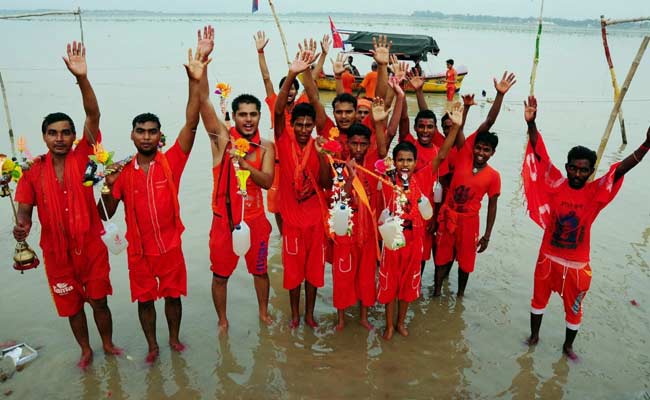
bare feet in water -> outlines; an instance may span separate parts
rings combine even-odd
[[[394,333],[394,328],[391,326],[385,328],[384,333],[382,336],[384,340],[388,341],[391,340]]]
[[[366,319],[361,319],[359,322],[361,326],[362,326],[368,330],[370,331],[374,330],[374,326]]]
[[[398,324],[396,328],[398,333],[403,336],[406,337],[410,334],[409,333],[404,324]]]
[[[145,359],[145,361],[148,365],[152,365],[157,359],[159,355],[159,349],[157,348],[150,350]]]
[[[305,323],[313,329],[317,328],[320,325],[312,318],[314,317],[305,317]]]
[[[260,320],[267,325],[271,325],[274,321],[271,316],[266,313],[262,314],[261,312],[260,316]]]
[[[124,354],[124,350],[123,349],[118,347],[111,343],[110,345],[105,345],[104,344],[103,349],[106,355],[122,356]]]
[[[578,355],[573,351],[572,347],[568,347],[563,345],[563,352],[567,357],[570,360],[574,362],[579,362],[580,359]]]
[[[77,364],[77,365],[81,370],[85,372],[87,369],[92,363],[93,359],[93,354],[91,349],[84,351],[83,350],[81,356]]]
[[[533,346],[539,343],[539,337],[537,336],[533,336],[531,335],[530,337],[526,339],[525,343],[530,346]]]
[[[221,321],[221,319],[218,323],[218,329],[219,333],[227,333],[229,327],[229,323],[228,320],[225,320]]]
[[[299,319],[292,319],[290,322],[289,327],[290,325],[290,329],[295,329],[299,327]]]
[[[186,346],[182,343],[180,341],[172,342],[170,340],[170,346],[172,349],[173,350],[180,353],[184,351],[186,348]]]

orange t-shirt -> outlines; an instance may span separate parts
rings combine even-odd
[[[472,173],[473,165],[473,152],[476,136],[475,131],[466,141],[463,147],[456,156],[454,162],[454,171],[449,191],[446,197],[445,202],[453,211],[464,214],[474,214],[478,213],[481,207],[481,200],[486,193],[490,197],[500,194],[501,185],[500,174],[494,169],[488,165],[476,174]]]
[[[295,99],[291,107],[287,106],[285,110],[285,123],[286,127],[292,131],[291,122],[291,113],[292,107],[296,105],[300,103],[309,103],[309,99],[304,91],[297,99]],[[274,112],[275,108],[275,104],[277,100],[277,94],[272,94],[272,95],[265,98],[265,102],[269,109],[270,113],[271,125],[272,129],[274,125],[275,114]]]
[[[280,179],[279,186],[282,197],[280,204],[280,212],[285,223],[296,226],[305,227],[312,226],[318,223],[322,223],[322,212],[318,192],[322,190],[318,183],[320,165],[317,152],[311,140],[304,149],[300,149],[294,138],[285,131],[276,141],[277,153],[280,163]],[[302,165],[304,165],[302,172],[296,170]]]
[[[15,195],[15,202],[36,206],[41,227],[41,234],[40,245],[44,253],[50,253],[55,250],[55,236],[62,233],[57,226],[50,226],[50,217],[46,213],[46,207],[42,206],[45,200],[43,179],[48,175],[43,171],[46,167],[45,156],[40,156],[34,163],[23,175],[18,183]],[[88,208],[90,227],[88,234],[98,238],[104,230],[97,209],[92,187],[83,186],[85,204],[79,204]],[[82,138],[73,150],[68,153],[67,160],[75,163],[82,177],[88,160],[88,156],[93,154],[93,149],[86,139]],[[70,226],[75,210],[66,208],[63,215],[65,220],[63,226],[64,230],[63,234],[69,237],[70,231]],[[55,194],[58,198],[58,204],[64,205],[68,203],[66,200],[67,194],[62,185],[56,185],[59,189]],[[101,132],[96,137],[97,144],[101,142]],[[82,185],[81,180],[77,184]],[[66,241],[72,243],[72,239]]]
[[[135,191],[134,204],[137,226],[127,226],[127,230],[139,230],[143,248],[143,255],[162,255],[181,245],[181,234],[176,228],[173,197],[175,194],[171,192],[162,166],[154,160],[149,165],[148,173],[144,173],[135,159],[127,167],[134,168],[134,177],[133,187]],[[178,140],[164,153],[171,170],[175,187],[179,187],[182,174],[189,156],[181,149]],[[114,183],[112,194],[117,199],[128,201],[129,197],[126,192],[128,185],[125,181],[125,174],[121,174]]]
[[[457,74],[456,70],[452,67],[446,71],[446,83],[447,87],[454,87],[456,83],[456,80]]]
[[[341,76],[342,84],[343,84],[344,92],[347,93],[351,94],[353,90],[353,85],[355,81],[355,77],[346,70]]]
[[[360,85],[365,89],[365,96],[371,99],[375,97],[375,91],[377,83],[378,73],[377,71],[371,71],[365,75],[364,79]]]

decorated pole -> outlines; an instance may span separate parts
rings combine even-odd
[[[614,105],[607,125],[597,152],[597,160],[594,168],[596,171],[606,146],[619,110],[629,87],[638,67],[648,45],[650,41],[650,36],[645,36],[634,60],[629,70],[622,87],[619,95]]]
[[[601,15],[601,33],[605,54],[606,59],[609,69],[611,77],[613,89],[614,89],[614,101],[616,101],[620,94],[620,90],[617,81],[616,75],[611,57],[608,43],[606,27],[608,24],[603,15]],[[623,144],[627,144],[626,132],[625,127],[623,113],[624,110],[620,109],[618,115],[620,126]]]
[[[287,45],[285,36],[281,26],[280,21],[275,10],[272,0],[269,0],[269,5],[276,23],[277,28],[278,28],[281,38],[285,55],[285,58],[288,66],[291,64],[290,59],[288,53]]]
[[[543,16],[544,0],[541,0],[541,4],[539,17],[538,22],[538,28],[536,38],[535,50],[532,69],[530,77],[530,96],[534,96],[534,86],[535,84],[537,67],[539,62],[539,49],[541,36],[542,32],[543,22],[542,18]]]
[[[12,125],[11,118],[8,105],[8,101],[5,87],[4,82],[2,78],[2,74],[0,72],[0,89],[1,89],[4,102],[4,109],[7,123],[8,127],[9,138],[11,146],[12,154],[13,158],[17,156]]]

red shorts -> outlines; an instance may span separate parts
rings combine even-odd
[[[531,301],[531,313],[540,315],[544,313],[549,300],[550,296],[553,291],[559,293],[563,300],[565,312],[565,317],[568,328],[575,330],[579,328],[583,314],[582,303],[589,289],[592,277],[591,267],[587,265],[581,269],[571,268],[550,260],[545,255],[540,254],[537,261],[534,278],[534,290],[533,297]]]
[[[210,233],[210,238],[209,245],[210,251],[211,271],[215,274],[221,277],[226,278],[230,277],[237,265],[239,258],[233,251],[232,234],[229,228],[228,219],[222,217],[214,216]],[[250,230],[251,247],[246,254],[245,258],[249,273],[256,275],[261,275],[267,273],[268,244],[271,231],[271,225],[264,214],[246,222]]]
[[[283,244],[282,257],[284,269],[283,288],[290,290],[296,288],[305,280],[317,288],[324,286],[324,269],[325,237],[323,225],[319,222],[312,226],[306,227],[297,227],[284,222],[282,233],[283,239]]]
[[[450,101],[452,101],[454,97],[456,90],[456,89],[455,85],[449,85],[451,86],[447,86],[446,91],[447,100]]]
[[[422,250],[423,246],[422,242],[423,230],[414,231],[406,230],[404,232],[407,245],[395,251],[393,251],[385,247],[383,251],[380,266],[379,276],[378,295],[377,301],[382,304],[386,304],[391,302],[396,298],[402,301],[411,302],[415,300],[419,297],[421,289],[421,268]]]
[[[129,276],[132,302],[146,302],[165,297],[177,298],[183,295],[187,295],[187,279],[186,266],[181,246],[179,246],[164,254],[156,256],[148,255],[129,258]]]
[[[450,233],[444,226],[440,225],[436,238],[436,244],[435,265],[443,265],[452,262],[456,259],[461,270],[467,273],[473,273],[475,266],[479,229],[479,215],[462,215],[458,214],[457,225],[454,231]]]
[[[275,162],[274,179],[271,188],[268,189],[267,194],[267,209],[269,213],[276,214],[280,212],[279,208],[280,202],[279,182],[280,178],[280,173],[279,162],[276,158]]]
[[[85,244],[85,252],[78,256],[73,249],[69,249],[68,260],[65,264],[58,264],[53,254],[43,253],[45,270],[52,297],[60,317],[69,317],[78,313],[88,299],[99,300],[113,293],[109,275],[110,269],[107,250],[101,238],[97,237],[89,240]]]
[[[344,309],[355,304],[359,300],[363,306],[369,307],[374,305],[376,301],[376,271],[377,267],[376,252],[376,245],[372,242],[365,242],[361,244],[353,243],[349,236],[337,237],[337,241],[333,247],[332,275],[333,279],[333,303],[335,308]]]

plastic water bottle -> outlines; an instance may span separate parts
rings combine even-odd
[[[381,225],[390,217],[390,212],[388,208],[384,208],[382,211],[378,220],[378,224]]]
[[[341,236],[347,235],[348,231],[349,221],[349,211],[346,205],[341,203],[337,203],[334,207],[334,213],[332,217],[332,229],[336,235]]]
[[[250,230],[247,224],[243,220],[239,225],[235,226],[235,227],[232,233],[233,250],[236,255],[240,257],[245,256],[249,249],[251,245],[250,236]]]
[[[434,193],[434,203],[438,204],[442,202],[443,193],[443,189],[442,186],[439,181],[436,180],[433,191]]]
[[[422,194],[420,198],[418,200],[418,208],[424,220],[428,220],[432,218],[433,214],[433,209],[427,197]]]
[[[114,254],[119,254],[126,249],[128,243],[124,237],[121,233],[117,225],[110,221],[104,223],[104,233],[101,237],[109,251]]]

